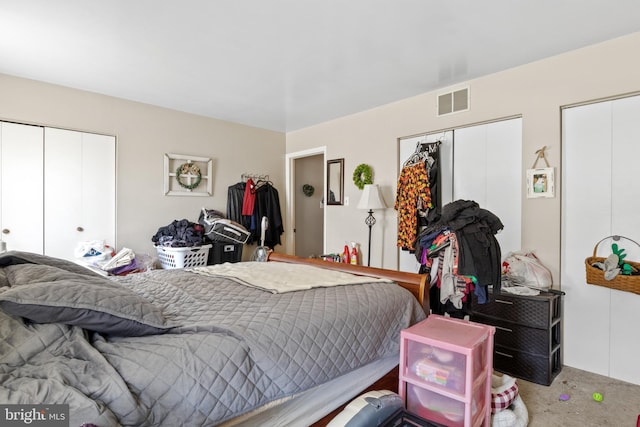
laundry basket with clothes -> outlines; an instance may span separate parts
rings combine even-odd
[[[160,227],[156,233],[151,239],[155,246],[174,247],[187,247],[202,246],[204,239],[204,228],[201,224],[194,223],[186,219],[176,220],[166,226]]]

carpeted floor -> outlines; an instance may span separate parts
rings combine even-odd
[[[517,379],[520,395],[528,411],[529,427],[545,427],[550,426],[573,427],[609,426],[622,427],[636,427],[640,413],[640,385],[636,385],[573,368],[565,366],[549,387]],[[593,392],[599,392],[602,396],[602,401],[598,402],[593,399]],[[569,400],[562,400],[561,395],[567,395]],[[640,358],[638,368],[640,370]]]

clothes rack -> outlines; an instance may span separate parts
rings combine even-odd
[[[246,182],[250,179],[254,181],[260,181],[258,180],[265,181],[269,181],[269,175],[267,174],[262,174],[246,173],[242,173],[241,176],[241,180],[242,182]]]

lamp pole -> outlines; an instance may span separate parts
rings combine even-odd
[[[373,210],[369,209],[367,218],[365,220],[365,224],[369,227],[368,242],[368,261],[367,266],[370,266],[371,250],[371,238],[372,228],[376,221],[375,217],[373,215]]]

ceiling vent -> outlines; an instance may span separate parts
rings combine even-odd
[[[437,97],[437,106],[438,116],[439,116],[462,111],[469,110],[469,87],[447,93],[441,94]]]

